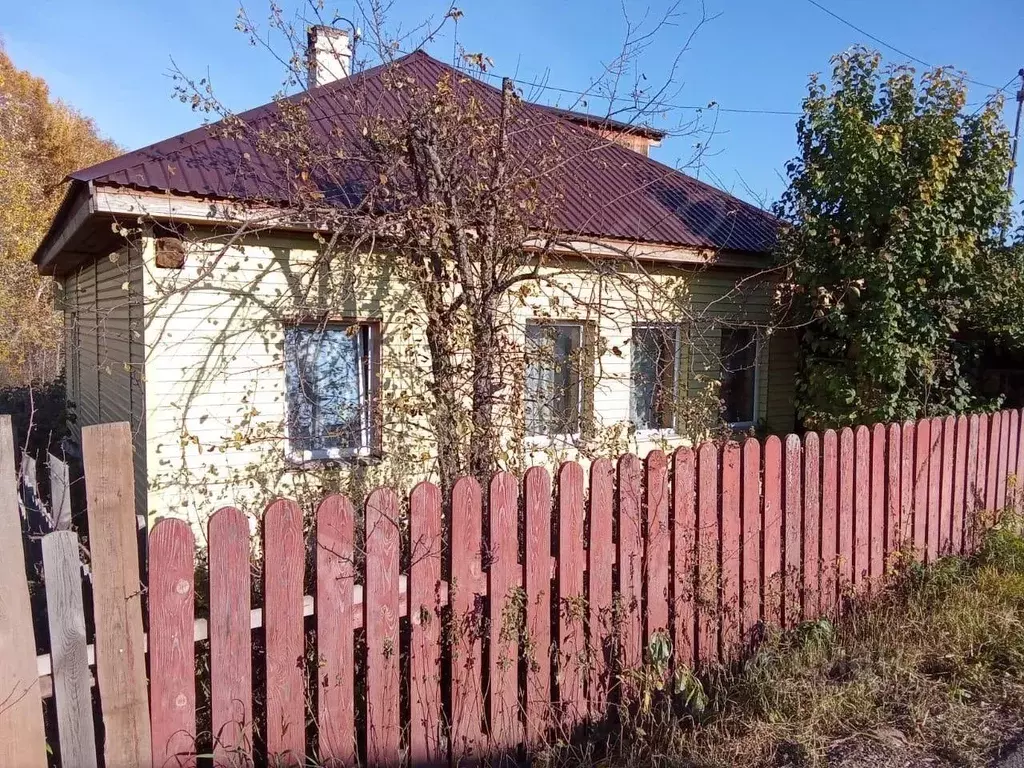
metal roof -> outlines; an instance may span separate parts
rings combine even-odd
[[[778,221],[773,216],[723,191],[613,142],[596,140],[579,115],[574,118],[557,109],[528,103],[518,110],[513,140],[523,152],[535,147],[556,155],[553,169],[541,175],[540,194],[553,202],[547,216],[556,230],[571,235],[762,254],[771,249]],[[222,123],[199,128],[71,174],[70,178],[80,182],[201,197],[287,202],[292,179],[280,156],[258,150],[246,137],[252,132],[231,132]],[[500,91],[417,50],[386,67],[376,67],[288,99],[309,110],[313,140],[338,149],[338,157],[358,157],[359,123],[369,115],[394,118],[407,108],[401,89],[386,86],[385,79],[396,72],[425,87],[434,87],[442,78],[454,76],[488,111],[500,109]],[[365,165],[352,160],[340,161],[325,175],[325,193],[341,202],[364,186]],[[283,118],[281,103],[273,102],[237,116],[251,127]]]

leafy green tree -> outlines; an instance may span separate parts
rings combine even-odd
[[[812,77],[797,127],[800,155],[787,166],[790,185],[776,210],[788,224],[780,235],[777,256],[788,272],[789,321],[801,324],[802,361],[798,382],[798,411],[809,428],[953,413],[982,405],[970,373],[995,321],[1006,338],[1023,339],[1020,304],[1008,316],[993,277],[1012,267],[1001,238],[1010,218],[1010,198],[1004,184],[1010,164],[1008,134],[1000,119],[1000,104],[995,99],[974,110],[966,109],[967,93],[960,75],[940,68],[916,77],[912,68],[883,68],[878,53],[856,48],[835,57],[831,87]]]

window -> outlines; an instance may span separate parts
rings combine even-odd
[[[584,332],[584,325],[552,322],[528,322],[526,329],[526,376],[525,409],[527,434],[536,436],[575,435],[580,433],[583,395],[581,376]]]
[[[750,328],[723,328],[721,334],[721,359],[722,371],[721,388],[722,412],[724,420],[733,425],[752,425],[756,418],[756,381],[757,339],[755,331]]]
[[[370,454],[373,446],[373,403],[377,371],[376,348],[378,329],[376,324],[296,325],[285,330],[285,348],[287,403],[287,430],[290,454],[299,459],[328,459]]]
[[[638,430],[668,430],[674,428],[680,345],[680,330],[678,326],[650,324],[634,326],[631,341],[631,419]]]

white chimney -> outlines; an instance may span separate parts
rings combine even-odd
[[[349,36],[347,31],[331,27],[318,25],[310,28],[308,33],[307,50],[308,70],[307,89],[312,89],[345,78],[350,74],[351,58],[352,54],[349,45]]]

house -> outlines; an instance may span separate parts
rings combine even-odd
[[[259,151],[205,126],[72,174],[66,198],[33,259],[42,273],[55,276],[65,320],[67,385],[77,424],[130,421],[134,435],[136,500],[140,514],[203,518],[222,505],[246,506],[277,493],[311,498],[334,487],[355,494],[378,482],[404,487],[433,474],[434,461],[429,424],[432,396],[420,300],[386,249],[323,273],[317,233],[282,216],[246,233],[247,201],[260,200],[265,214],[283,171]],[[776,224],[771,215],[648,157],[663,133],[541,105],[523,104],[532,131],[559,135],[562,146],[599,137],[602,144],[566,163],[548,180],[560,190],[550,216],[567,241],[556,273],[521,293],[510,332],[520,351],[519,405],[501,416],[513,438],[509,466],[673,447],[705,433],[719,416],[736,429],[790,430],[794,421],[795,340],[791,333],[771,331],[772,280],[769,255]],[[342,32],[315,27],[308,104],[325,117],[317,125],[344,124],[346,93],[381,87],[387,66],[349,75],[345,57],[324,56],[324,41],[347,50]],[[459,77],[482,104],[495,104],[501,92],[418,51],[389,66],[429,88],[445,77]],[[256,122],[277,108],[272,103],[238,116]]]

